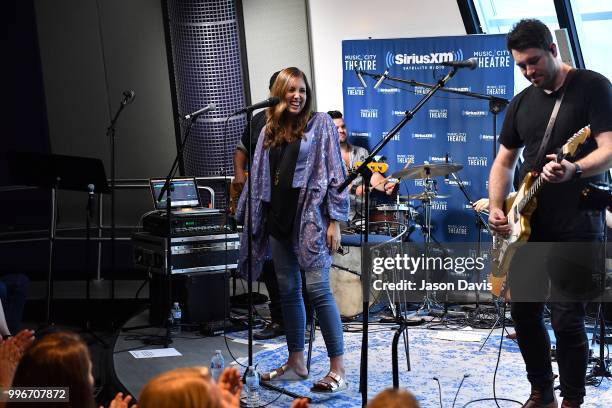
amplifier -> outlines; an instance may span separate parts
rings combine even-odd
[[[215,209],[203,209],[199,211],[174,211],[171,217],[171,236],[202,235],[208,235],[223,234],[227,232],[236,232],[226,224],[226,216],[221,210]],[[166,211],[155,211],[143,217],[143,230],[158,236],[167,236],[168,229]]]
[[[171,267],[167,268],[166,264],[167,244],[167,237],[160,236],[145,232],[139,232],[132,235],[133,249],[133,261],[135,266],[148,269],[155,273],[166,274],[169,269],[171,274],[180,274],[198,272],[211,272],[237,268],[239,252],[239,233],[178,237],[171,237]]]

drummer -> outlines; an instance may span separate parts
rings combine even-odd
[[[336,110],[327,112],[333,120],[338,132],[342,156],[345,166],[349,172],[355,169],[355,163],[364,161],[369,154],[368,150],[362,147],[353,145],[348,142],[348,136],[346,126],[341,112]],[[394,193],[397,183],[388,182],[384,176],[378,172],[374,172],[370,180],[371,190],[383,193],[389,196]],[[352,182],[350,191],[351,197],[350,220],[354,217],[356,213],[354,206],[355,200],[352,198],[363,196],[363,189],[361,175]]]

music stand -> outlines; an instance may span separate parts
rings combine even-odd
[[[32,152],[10,152],[7,158],[10,177],[14,184],[33,186],[50,189],[51,198],[50,203],[50,218],[48,238],[49,248],[45,320],[48,325],[52,323],[51,306],[53,295],[53,280],[54,244],[56,237],[57,220],[56,216],[57,208],[56,197],[58,189],[65,190],[89,192],[89,185],[93,184],[95,193],[110,193],[103,164],[100,159],[83,157]],[[87,291],[89,295],[89,275],[87,281]]]

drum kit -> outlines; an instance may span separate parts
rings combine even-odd
[[[395,203],[378,205],[370,210],[370,221],[367,229],[369,233],[368,240],[376,246],[396,242],[410,241],[410,235],[416,228],[420,228],[426,247],[431,241],[431,216],[432,200],[449,197],[437,193],[435,177],[444,177],[461,170],[463,166],[455,163],[432,164],[426,162],[421,165],[407,167],[391,174],[390,179],[396,179],[400,181],[418,179],[423,179],[423,191],[419,193],[403,196],[397,194]],[[361,281],[361,235],[366,230],[363,219],[356,219],[343,231],[341,244],[345,249],[344,253],[338,253],[334,255],[330,275],[330,285],[342,318],[351,318],[361,313],[363,301]],[[377,301],[380,293],[371,292],[370,297],[370,306]],[[420,201],[423,215],[409,202]]]

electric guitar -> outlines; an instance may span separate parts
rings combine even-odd
[[[519,189],[507,197],[504,203],[504,209],[511,231],[509,236],[505,237],[494,233],[491,254],[491,274],[489,280],[492,287],[491,291],[494,296],[509,300],[510,294],[506,284],[511,261],[518,248],[526,243],[531,233],[530,222],[531,217],[537,206],[537,195],[546,181],[536,172],[530,172],[525,177]],[[579,146],[585,142],[591,134],[590,126],[586,126],[573,135],[562,147],[556,158],[557,163],[574,155]]]

